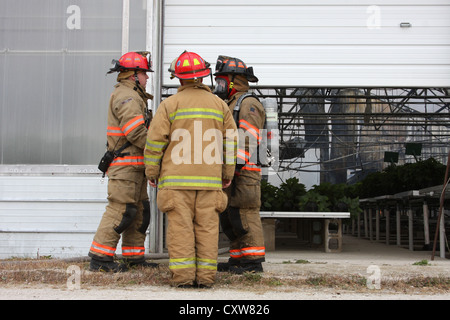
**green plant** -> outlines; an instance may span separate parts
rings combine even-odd
[[[346,194],[347,185],[345,184],[332,184],[328,182],[326,182],[319,185],[317,185],[313,186],[312,190],[316,191],[318,193],[324,196],[326,196],[330,204],[330,209],[332,209],[336,211],[340,211],[342,210],[337,210],[334,208],[338,205],[339,199],[343,198]]]
[[[261,211],[298,211],[299,209],[298,204],[300,197],[306,193],[305,185],[300,183],[297,178],[290,178],[281,184],[278,188],[269,184],[268,182],[263,180],[261,183]]]
[[[426,266],[430,265],[428,261],[429,260],[424,259],[423,260],[413,263],[413,265]]]
[[[419,161],[415,163],[410,163],[399,166],[395,165],[391,165],[382,171],[369,174],[361,182],[359,189],[359,198],[366,198],[384,195],[388,195],[416,189],[420,189],[442,184],[444,179],[446,166],[432,158],[423,161]]]
[[[297,264],[307,264],[311,263],[307,260],[301,259],[297,260],[294,262]]]
[[[277,203],[281,211],[299,211],[299,202],[302,196],[306,194],[306,190],[305,185],[300,183],[296,177],[287,179],[284,183],[282,183],[277,191]]]
[[[328,197],[320,194],[316,191],[312,190],[309,190],[306,194],[300,197],[300,200],[298,205],[300,209],[304,211],[319,212],[325,212],[330,210],[330,204],[328,200]]]
[[[356,218],[358,214],[363,212],[359,205],[359,197],[353,198],[349,198],[351,197],[343,196],[339,201],[347,206],[345,211],[349,211],[352,218]]]
[[[262,276],[260,273],[245,272],[243,275],[244,279],[249,283],[257,283],[261,281],[263,277]]]
[[[261,211],[278,211],[279,207],[277,199],[277,194],[278,188],[274,186],[273,186],[263,179],[261,182]]]

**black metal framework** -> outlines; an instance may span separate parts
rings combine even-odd
[[[280,137],[280,157],[279,170],[293,170],[320,173],[320,182],[344,183],[352,179],[360,179],[370,172],[381,170],[385,165],[385,152],[398,153],[398,163],[411,162],[432,157],[445,164],[450,146],[450,88],[306,88],[266,87],[256,86],[251,88],[255,94],[261,98],[275,98],[278,105],[278,117]],[[163,88],[162,96],[166,97],[176,91],[172,88]],[[420,155],[405,151],[408,144],[410,150],[420,150]]]

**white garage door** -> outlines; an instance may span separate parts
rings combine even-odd
[[[170,62],[185,50],[197,52],[214,66],[217,56],[221,54],[239,57],[255,69],[255,73],[260,79],[258,86],[317,86],[362,87],[367,86],[396,87],[450,87],[450,4],[448,0],[413,1],[385,0],[380,1],[284,0],[234,0],[222,1],[200,0],[165,0],[164,5],[163,51],[164,73],[163,85],[177,85],[177,80],[170,80],[167,70]]]

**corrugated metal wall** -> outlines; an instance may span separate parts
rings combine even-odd
[[[0,259],[15,257],[27,257],[32,258],[48,256],[55,258],[64,258],[82,256],[87,256],[91,244],[99,223],[105,210],[107,190],[107,176],[103,182],[95,166],[11,166],[11,172],[0,171]],[[117,248],[117,254],[121,254],[121,241]],[[148,240],[145,244],[148,253]]]
[[[164,30],[164,72],[168,69],[169,64],[185,49],[199,53],[210,63],[215,64],[217,56],[221,54],[239,57],[254,68],[262,86],[314,86],[331,87],[398,86],[449,87],[450,80],[450,3],[444,0],[420,1],[381,0],[345,1],[330,0],[318,1],[274,0],[225,1],[191,0],[165,0]],[[177,85],[177,80],[170,80],[168,72],[164,73],[164,85]],[[410,27],[402,27],[400,23],[409,23]]]
[[[77,176],[71,175],[46,176],[40,175],[27,175],[21,176],[13,175],[0,177],[0,258],[49,256],[58,257],[86,256],[106,205],[106,192],[107,180],[102,185],[100,177],[94,175],[81,174]]]

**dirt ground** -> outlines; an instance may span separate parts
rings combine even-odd
[[[449,284],[450,280],[450,259],[439,258],[439,251],[431,262],[431,251],[413,251],[393,245],[388,246],[383,243],[378,243],[350,236],[344,236],[343,250],[339,253],[326,253],[319,249],[299,249],[291,245],[286,245],[266,254],[262,279],[274,279],[284,284],[265,286],[243,286],[233,287],[222,280],[220,284],[210,289],[181,289],[158,285],[100,286],[85,286],[71,287],[68,280],[67,287],[34,283],[9,284],[0,281],[0,300],[222,300],[348,300],[450,300]],[[443,288],[438,285],[429,284],[416,286],[408,284],[408,279],[439,279],[446,284]],[[333,284],[333,279],[340,281],[344,279],[358,279],[366,282],[356,287]],[[318,281],[318,285],[299,286],[293,284],[306,278]],[[227,254],[220,255],[219,261],[226,261]],[[426,259],[426,265],[414,265]],[[166,259],[161,259],[155,262],[166,264]],[[387,285],[398,282],[402,285]],[[325,284],[319,283],[324,278]]]

